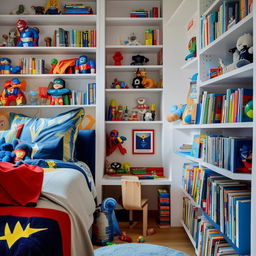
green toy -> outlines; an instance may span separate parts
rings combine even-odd
[[[252,119],[253,119],[253,100],[249,101],[245,106],[244,113],[245,111],[246,116]]]

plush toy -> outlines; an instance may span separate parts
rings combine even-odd
[[[194,37],[189,41],[188,48],[189,52],[190,52],[185,58],[186,61],[192,58],[196,57],[197,54],[196,49],[197,48],[196,45],[196,37]]]
[[[31,159],[32,149],[33,148],[29,145],[25,143],[19,143],[19,142],[16,138],[13,143],[14,148],[13,152],[15,156],[14,161],[16,163],[21,162],[19,161],[27,160]]]
[[[64,80],[60,78],[55,78],[54,81],[49,84],[47,92],[51,96],[51,100],[50,105],[68,105],[70,104],[69,100],[69,96],[71,92],[69,89],[65,88],[65,82]]]
[[[18,38],[18,47],[31,47],[38,46],[39,34],[39,30],[36,28],[29,28],[27,24],[24,20],[18,20],[16,24],[17,30],[18,30],[20,34]]]
[[[115,61],[114,65],[118,65],[118,66],[122,65],[121,62],[123,60],[123,56],[120,51],[119,51],[115,52],[115,53],[113,57],[114,63]]]
[[[10,106],[13,102],[17,105],[22,105],[26,103],[26,100],[23,92],[22,89],[25,89],[25,82],[20,82],[20,80],[16,78],[14,78],[14,79],[6,81],[4,84],[4,88],[0,96],[0,105],[6,106]]]
[[[112,130],[109,135],[107,141],[107,150],[106,155],[108,156],[110,155],[118,148],[121,154],[123,155],[127,153],[127,151],[122,145],[127,139],[127,138],[123,136],[119,136],[119,132],[116,130]]]
[[[20,72],[21,71],[21,67],[19,66],[12,66],[11,64],[11,60],[8,58],[3,57],[5,58],[0,58],[0,74],[15,74]]]
[[[4,136],[2,139],[1,137],[0,144],[0,162],[11,162],[11,164],[14,160],[15,154],[11,151],[13,151],[13,145],[8,143],[6,143]]]
[[[167,116],[167,121],[169,122],[173,122],[178,120],[181,119],[186,107],[186,103],[185,105],[179,104],[181,105],[172,105],[170,108],[170,110]]]
[[[149,63],[149,59],[144,56],[140,55],[135,55],[137,56],[132,56],[133,63],[132,61],[131,65],[143,65],[147,63],[148,61]]]

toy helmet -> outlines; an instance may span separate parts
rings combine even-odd
[[[20,80],[17,78],[13,78],[11,81],[11,85],[14,87],[16,87],[20,85]]]
[[[21,31],[27,28],[28,27],[26,21],[20,19],[20,20],[17,21],[16,25],[19,31]]]
[[[55,80],[54,78],[53,85],[59,84],[63,86],[64,88],[65,86],[65,81],[64,80],[60,78],[56,78]]]
[[[79,64],[84,64],[88,62],[88,60],[87,56],[80,56],[79,59]]]

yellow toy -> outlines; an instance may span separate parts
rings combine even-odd
[[[146,77],[147,76],[147,72],[145,71],[141,71],[141,75],[143,79],[142,82],[143,87],[146,88],[156,88],[158,86],[157,82],[154,81],[154,79]]]
[[[138,243],[144,243],[145,242],[145,238],[142,236],[138,236],[136,240]]]
[[[45,14],[49,14],[53,15],[55,14],[59,14],[61,13],[59,0],[47,0],[47,2],[45,8]]]
[[[130,162],[125,162],[122,164],[122,168],[121,169],[126,171],[126,173],[130,173]]]

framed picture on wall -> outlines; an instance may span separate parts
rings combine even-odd
[[[134,129],[132,132],[132,153],[135,154],[153,154],[155,153],[154,136],[154,130],[144,129],[139,129],[141,130]]]

